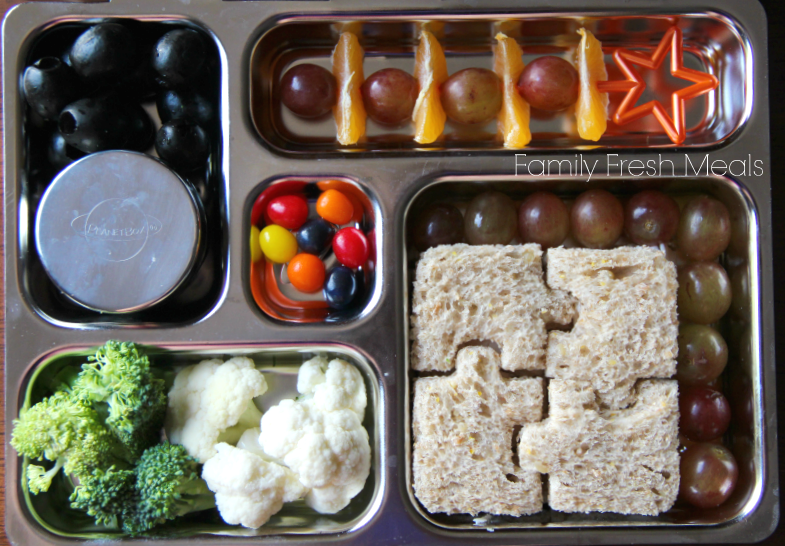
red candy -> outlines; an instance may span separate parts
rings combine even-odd
[[[295,195],[287,195],[273,198],[267,205],[267,216],[273,223],[290,230],[297,230],[307,221],[309,214],[309,209],[306,200],[299,196]]]
[[[347,227],[340,230],[333,238],[333,251],[337,259],[341,264],[351,268],[357,268],[363,266],[368,259],[369,251],[369,244],[367,239],[363,232],[356,228],[351,227]]]
[[[266,218],[267,206],[270,201],[275,198],[283,195],[300,194],[306,186],[307,182],[292,180],[288,180],[278,183],[272,184],[258,196],[253,205],[251,213],[251,224],[261,229],[266,225],[272,223],[269,218]]]

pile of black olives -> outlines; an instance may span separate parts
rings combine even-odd
[[[149,151],[154,145],[159,157],[174,169],[182,174],[204,167],[210,151],[209,141],[215,117],[215,90],[209,86],[214,81],[215,59],[212,45],[202,33],[189,28],[158,27],[160,32],[139,32],[134,21],[110,22],[97,24],[86,29],[59,55],[43,56],[25,69],[22,82],[25,98],[30,107],[34,125],[48,127],[47,160],[56,171],[86,154],[107,150]],[[156,103],[158,114],[163,125],[158,130],[142,104],[153,99]]]

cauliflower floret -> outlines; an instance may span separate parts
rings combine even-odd
[[[315,405],[323,411],[334,411],[345,408],[354,411],[362,422],[367,402],[363,379],[359,371],[353,366],[342,360],[336,359],[328,364],[326,358],[322,356],[317,356],[303,364],[298,374],[297,390],[302,394],[313,395]]]
[[[252,399],[267,391],[267,383],[262,373],[255,369],[253,361],[245,357],[235,357],[225,362],[218,359],[205,360],[196,365],[188,366],[178,373],[170,393],[165,428],[170,442],[184,445],[189,454],[203,463],[216,454],[214,445],[220,442],[236,443],[244,430],[258,426],[261,416]]]
[[[260,428],[258,427],[251,428],[244,431],[236,445],[237,448],[256,454],[266,460],[274,460],[274,462],[279,462],[264,452],[259,442]]]
[[[290,502],[302,497],[307,491],[292,471],[285,467],[265,460],[254,453],[220,442],[215,447],[217,453],[203,464],[202,476],[210,490],[215,493],[216,504],[224,521],[229,524],[239,524],[249,528],[258,528],[268,521],[270,517],[279,511],[285,502]]]
[[[281,460],[296,474],[303,485],[311,490],[306,497],[306,504],[321,513],[335,513],[344,508],[362,489],[370,471],[370,448],[368,435],[362,423],[367,400],[363,378],[357,369],[343,360],[335,359],[328,364],[326,358],[319,356],[305,362],[299,371],[297,389],[303,395],[296,400],[284,400],[267,411],[262,418],[259,442],[266,453]]]

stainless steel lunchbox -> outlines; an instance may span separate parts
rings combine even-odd
[[[112,337],[150,345],[164,366],[177,366],[210,355],[246,354],[268,369],[280,365],[288,372],[314,352],[343,355],[360,366],[370,395],[366,420],[373,452],[371,477],[350,511],[319,519],[296,506],[256,533],[210,521],[184,520],[159,532],[159,543],[248,544],[266,543],[427,544],[723,543],[759,541],[772,533],[779,520],[776,420],[766,16],[756,2],[719,0],[710,7],[692,0],[674,6],[651,0],[628,3],[494,0],[483,4],[461,1],[372,0],[361,5],[350,0],[217,2],[213,0],[118,0],[96,4],[40,3],[20,5],[9,12],[3,24],[4,167],[5,203],[6,430],[10,432],[19,409],[35,396],[36,380]],[[680,196],[706,192],[727,204],[734,233],[724,260],[734,284],[733,310],[722,330],[732,351],[726,381],[733,403],[732,446],[740,462],[739,487],[729,503],[709,511],[675,510],[656,517],[631,517],[609,514],[574,515],[548,511],[526,518],[473,518],[427,514],[413,495],[411,477],[409,318],[413,259],[408,231],[420,210],[436,200],[465,201],[489,186],[519,198],[536,189],[547,189],[569,198],[588,188],[605,187],[623,196],[647,187]],[[29,138],[19,77],[38,44],[54,31],[108,18],[133,18],[144,23],[196,27],[213,41],[217,63],[218,134],[207,173],[197,186],[209,227],[206,256],[192,291],[163,310],[109,317],[67,305],[52,289],[37,259],[31,231],[42,188],[30,183]],[[688,65],[714,74],[721,81],[717,91],[687,109],[688,133],[684,145],[674,146],[660,131],[644,124],[594,143],[577,140],[563,118],[535,119],[531,147],[515,151],[503,149],[490,125],[467,134],[453,127],[437,146],[414,146],[406,128],[391,133],[369,124],[367,141],[347,149],[336,145],[330,120],[308,125],[277,108],[276,83],[287,66],[307,60],[327,67],[338,30],[349,24],[360,30],[367,74],[387,65],[411,71],[419,21],[440,22],[449,70],[490,64],[493,32],[511,23],[526,54],[564,53],[577,43],[576,28],[587,25],[607,47],[653,48],[668,25],[678,24],[683,31]],[[362,312],[343,322],[294,324],[271,318],[255,305],[250,287],[249,218],[254,199],[269,181],[297,178],[347,177],[371,194],[377,255],[373,292]],[[31,499],[22,488],[22,461],[6,441],[6,533],[15,544],[71,544],[95,537],[42,498]],[[634,159],[662,167],[652,175],[636,176],[622,165]],[[563,172],[540,173],[530,165],[565,160]],[[713,161],[744,162],[723,172],[712,170]],[[582,169],[583,161],[595,166],[591,175]]]

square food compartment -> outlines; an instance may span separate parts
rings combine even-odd
[[[265,181],[250,195],[245,207],[248,223],[244,233],[249,234],[249,245],[245,249],[249,256],[245,270],[251,300],[268,317],[286,322],[305,323],[341,323],[357,319],[368,314],[380,297],[382,269],[381,256],[382,240],[381,211],[375,196],[368,187],[347,176],[284,176]],[[346,227],[361,231],[367,244],[367,259],[362,266],[350,265],[356,285],[356,294],[350,303],[338,308],[330,307],[322,287],[311,294],[298,290],[288,278],[288,263],[274,263],[263,254],[260,247],[259,231],[275,223],[267,217],[267,206],[271,200],[286,196],[300,196],[308,203],[308,222],[321,218],[316,209],[317,199],[328,190],[335,190],[349,198],[354,212],[350,220],[340,225],[331,222],[334,235]],[[333,250],[332,243],[328,243],[319,255],[326,274],[325,286],[333,269],[342,265]],[[297,255],[306,252],[298,246]],[[295,236],[299,229],[288,230]]]
[[[253,359],[257,368],[264,373],[269,390],[254,400],[263,412],[284,399],[297,397],[297,374],[300,366],[314,356],[323,355],[329,359],[340,358],[355,366],[360,372],[365,383],[367,402],[363,424],[368,433],[371,450],[371,470],[363,489],[344,509],[335,514],[319,514],[300,500],[287,504],[264,525],[257,530],[225,524],[216,509],[192,513],[157,526],[146,537],[129,538],[121,531],[114,531],[96,526],[92,517],[70,507],[61,472],[47,492],[32,495],[21,482],[8,491],[15,491],[26,521],[24,531],[29,540],[35,534],[45,537],[46,542],[65,539],[97,540],[125,538],[135,543],[155,538],[172,540],[176,539],[217,537],[254,537],[280,535],[327,535],[353,532],[361,529],[377,516],[386,480],[386,472],[381,460],[382,441],[385,418],[384,396],[377,366],[353,348],[340,344],[300,345],[196,344],[161,344],[143,347],[153,367],[168,373],[203,360],[216,358],[226,360],[239,355]],[[96,348],[71,345],[41,356],[31,367],[19,386],[19,403],[24,406],[32,405],[49,395],[53,378],[66,366],[81,365]],[[28,461],[9,448],[8,466],[14,466],[14,475],[21,479]]]
[[[93,294],[100,291],[98,279],[70,280],[66,286],[49,275],[37,247],[36,218],[43,196],[59,173],[84,164],[75,162],[82,156],[97,160],[97,153],[84,153],[69,146],[57,152],[53,146],[62,144],[57,121],[45,121],[27,105],[21,83],[16,98],[21,112],[18,126],[10,125],[22,144],[22,157],[16,177],[6,180],[6,188],[16,187],[18,197],[18,268],[25,300],[41,318],[57,326],[76,329],[174,326],[198,322],[217,308],[227,288],[228,248],[227,162],[226,121],[222,115],[226,100],[224,55],[216,36],[196,22],[174,17],[123,17],[99,19],[83,16],[54,21],[33,31],[19,51],[18,61],[20,82],[25,69],[42,57],[56,57],[63,63],[75,39],[97,23],[119,23],[132,32],[138,50],[151,55],[156,41],[169,31],[191,29],[198,32],[206,49],[198,88],[188,84],[173,91],[181,98],[193,92],[201,96],[198,124],[208,139],[208,158],[199,168],[174,168],[197,211],[197,232],[192,256],[179,280],[165,286],[165,292],[143,278],[154,274],[156,261],[163,264],[173,253],[153,255],[148,269],[126,285],[127,289],[143,292],[135,280],[154,291],[157,296],[118,312],[102,312],[106,307],[95,307],[76,296],[72,299],[67,290],[76,286]],[[116,207],[110,212],[106,205],[118,201],[140,203],[149,190],[129,186],[122,191],[122,180],[130,180],[137,169],[127,167],[116,174],[117,184],[100,197],[101,179],[98,169],[93,191],[72,192],[75,205],[67,211],[66,220],[77,233],[74,245],[83,237],[79,258],[90,269],[93,263],[121,262],[142,255],[140,248],[158,247],[183,238],[178,230],[166,237],[167,226],[180,230],[179,217],[168,217],[164,209],[152,218],[141,206],[142,214],[111,221],[111,214],[121,212]],[[161,127],[154,90],[160,95],[167,90],[154,84],[153,68],[137,81],[107,85],[95,96],[107,96],[122,108],[135,108],[138,103],[151,119],[154,131]],[[80,214],[82,219],[100,215],[95,230],[75,227]],[[153,134],[144,151],[146,156],[157,158]],[[56,240],[69,228],[64,225],[46,234]],[[137,228],[138,218],[145,219],[143,228]],[[110,290],[120,294],[122,287]],[[97,251],[96,242],[104,247]]]
[[[545,501],[542,512],[519,517],[482,514],[477,518],[464,514],[429,513],[418,500],[413,488],[412,459],[412,413],[414,380],[420,377],[431,377],[434,373],[413,371],[410,359],[411,337],[412,285],[419,254],[412,241],[413,231],[419,215],[431,204],[442,203],[454,205],[462,212],[473,197],[485,191],[495,190],[510,196],[516,204],[535,191],[551,191],[569,203],[587,188],[584,182],[565,176],[555,176],[546,181],[539,178],[478,175],[441,177],[424,183],[405,209],[406,238],[403,243],[405,295],[406,367],[409,383],[406,395],[406,486],[411,507],[427,522],[444,530],[461,531],[489,529],[522,530],[546,527],[550,529],[574,529],[587,526],[613,528],[673,529],[688,526],[709,526],[741,524],[760,507],[765,488],[770,487],[764,472],[772,447],[764,445],[764,411],[763,407],[760,315],[759,230],[756,206],[745,188],[732,179],[718,176],[686,179],[636,180],[602,177],[591,188],[605,188],[623,201],[642,189],[656,189],[671,195],[682,208],[688,198],[700,194],[706,194],[724,203],[729,211],[731,224],[730,244],[719,261],[727,270],[732,289],[731,309],[716,326],[728,345],[729,361],[720,379],[720,387],[731,404],[731,425],[722,440],[736,458],[739,469],[738,483],[730,498],[717,508],[707,509],[694,508],[680,500],[668,511],[657,516],[624,515],[612,513],[565,513],[550,509]],[[520,372],[501,372],[505,378],[522,376]],[[488,345],[488,340],[475,340],[467,345]],[[542,376],[543,372],[529,371],[524,376]],[[435,374],[440,377],[455,374],[453,370]],[[547,384],[543,392],[547,409]],[[518,244],[517,226],[513,244]],[[576,246],[568,237],[567,246]],[[517,426],[512,437],[517,438]]]
[[[354,152],[421,153],[459,151],[505,151],[497,130],[497,120],[465,126],[447,120],[443,135],[431,144],[419,144],[413,140],[413,123],[391,128],[367,119],[366,137],[354,145],[341,146],[336,140],[336,126],[331,113],[311,119],[296,116],[281,104],[281,80],[289,68],[308,62],[331,71],[331,56],[341,31],[355,32],[365,53],[363,68],[365,78],[384,68],[397,68],[411,74],[422,28],[428,28],[439,40],[446,56],[448,75],[472,66],[492,70],[494,37],[500,30],[516,40],[523,49],[525,63],[548,54],[571,59],[581,37],[575,32],[583,26],[601,40],[610,81],[625,79],[613,61],[613,51],[620,46],[650,55],[674,23],[683,33],[684,67],[714,74],[720,86],[708,94],[686,102],[686,137],[682,147],[714,146],[728,139],[746,122],[752,108],[752,52],[744,30],[730,17],[714,12],[679,14],[600,16],[582,12],[551,14],[523,13],[469,13],[457,15],[426,11],[415,15],[381,13],[353,15],[339,20],[324,16],[292,15],[265,22],[250,57],[250,114],[263,142],[280,154],[324,154]],[[532,111],[531,124],[532,139],[525,150],[558,149],[675,147],[652,115],[620,127],[609,120],[607,132],[597,143],[578,137],[572,106],[563,112]],[[687,84],[669,73],[667,61],[655,71],[637,67],[647,86],[637,105],[658,98],[671,116],[670,94]],[[610,114],[614,113],[625,93],[610,93]]]

